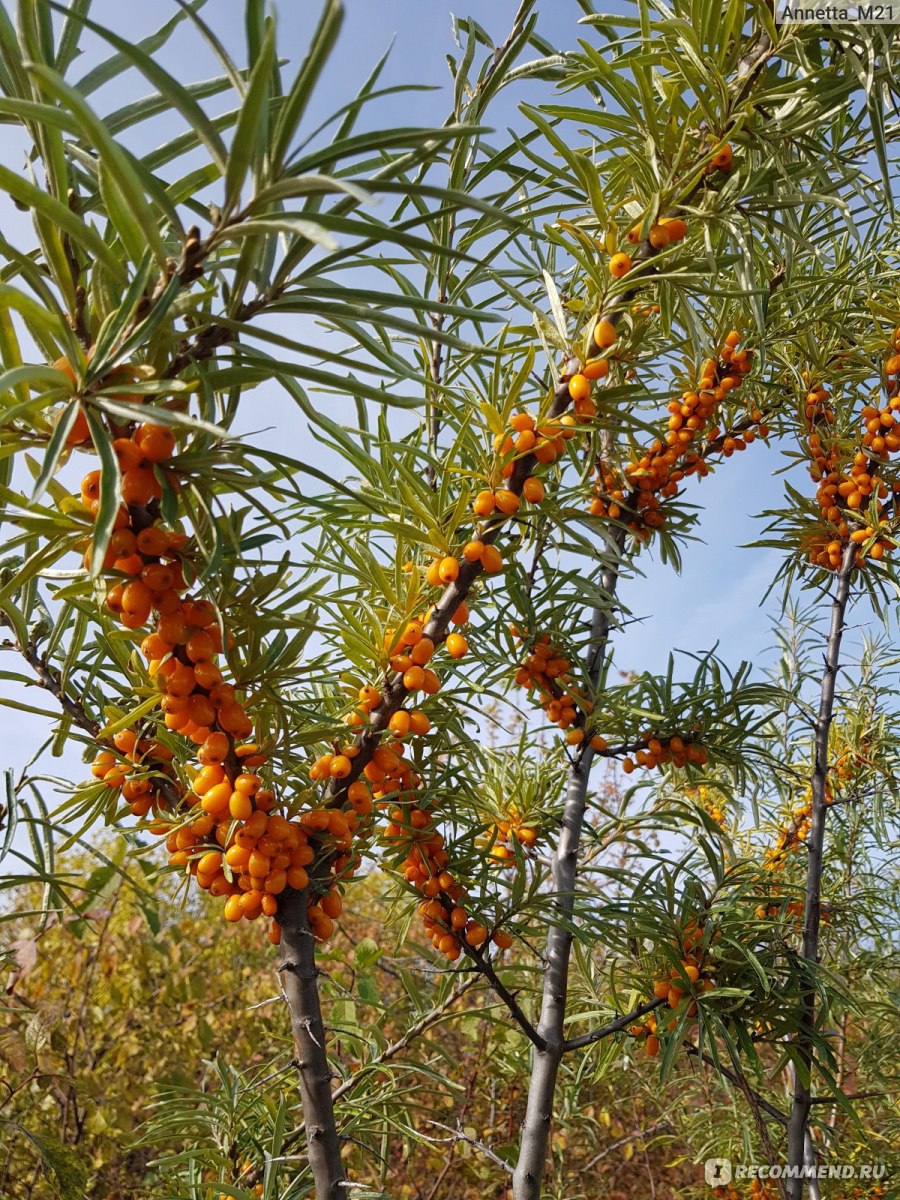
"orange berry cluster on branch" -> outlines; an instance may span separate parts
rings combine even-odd
[[[184,789],[171,767],[172,752],[128,729],[114,735],[113,744],[124,760],[116,761],[110,751],[101,749],[92,772],[108,786],[119,786],[134,816],[155,815],[150,831],[166,838],[170,866],[186,869],[203,889],[225,900],[224,915],[228,921],[276,915],[279,895],[286,887],[305,888],[309,881],[305,867],[316,857],[310,844],[309,813],[299,823],[274,814],[275,794],[264,788],[254,769],[267,762],[255,744],[238,744],[254,727],[232,684],[226,682],[216,659],[223,649],[220,618],[213,603],[187,595],[180,553],[188,540],[184,534],[163,528],[156,511],[162,488],[156,472],[172,454],[176,443],[169,428],[144,424],[113,443],[122,474],[121,505],[103,567],[126,578],[110,587],[106,604],[127,629],[141,629],[155,616],[155,629],[140,642],[150,675],[160,688],[165,727],[197,745],[198,768],[190,792]],[[100,472],[92,471],[82,481],[82,500],[93,514],[99,510]],[[327,937],[335,901],[325,896],[320,903],[328,905],[316,933]],[[341,828],[329,830],[334,838],[350,835],[345,820]],[[278,924],[273,922],[269,938],[279,940]]]
[[[678,945],[680,968],[672,967],[668,977],[655,979],[651,988],[654,998],[665,1001],[672,1010],[679,1006],[686,995],[691,995],[687,1012],[689,1017],[696,1016],[698,1009],[697,996],[714,989],[716,985],[714,977],[716,969],[715,962],[703,948],[704,924],[692,919],[685,923]],[[658,1022],[655,1014],[650,1014],[643,1022],[630,1027],[629,1032],[632,1037],[639,1039],[647,1038],[645,1049],[649,1057],[654,1057],[659,1053]],[[669,1022],[668,1028],[673,1029],[677,1024],[677,1017]]]
[[[537,698],[546,713],[548,720],[563,730],[570,730],[579,721],[579,712],[585,712],[589,706],[584,698],[573,685],[568,673],[571,666],[570,660],[554,647],[548,634],[540,634],[535,637],[531,645],[530,652],[524,659],[515,673],[514,680],[518,685],[537,692]],[[522,634],[515,626],[511,626],[511,632],[516,639],[521,639]]]
[[[682,218],[676,217],[661,217],[658,221],[652,224],[647,234],[647,239],[654,250],[660,250],[671,244],[676,244],[684,239],[688,232],[688,226]],[[628,241],[632,245],[637,245],[641,243],[642,224],[637,224],[631,228],[626,236]]]
[[[714,413],[729,393],[741,386],[744,376],[753,368],[749,350],[738,348],[743,336],[734,329],[727,336],[716,358],[703,362],[698,388],[670,401],[667,432],[653,442],[639,458],[626,464],[621,476],[608,464],[602,461],[596,468],[597,480],[590,509],[592,515],[619,519],[625,509],[629,519],[629,526],[643,541],[666,522],[663,501],[678,494],[680,483],[689,475],[708,475],[707,458],[715,451],[729,457],[755,440],[757,433],[752,426],[757,424],[759,436],[767,436],[768,430],[762,423],[762,413],[756,410],[738,433],[721,436],[719,428],[709,428]],[[705,435],[706,445],[697,452],[690,448]]]
[[[507,948],[511,943],[510,935],[495,929],[492,935],[485,925],[471,917],[464,903],[465,891],[448,868],[450,860],[443,835],[434,827],[433,811],[419,805],[414,791],[408,790],[394,797],[388,821],[381,834],[385,841],[406,854],[401,866],[404,879],[424,897],[418,909],[425,929],[434,947],[450,961],[458,959],[466,946],[477,949],[491,937],[499,949]],[[422,782],[413,778],[412,785]]]
[[[695,766],[705,766],[709,760],[708,748],[702,743],[690,740],[686,741],[678,735],[666,736],[658,736],[650,733],[644,735],[645,746],[636,752],[633,759],[629,756],[622,760],[622,770],[629,775],[638,767],[662,769],[670,764],[680,769],[689,764]]]
[[[489,479],[491,486],[478,492],[473,502],[473,513],[482,520],[495,514],[511,516],[519,511],[523,498],[527,503],[538,504],[544,499],[544,485],[537,476],[529,475],[523,482],[520,496],[516,491],[500,486],[500,482],[511,478],[518,461],[527,455],[533,455],[538,464],[549,465],[563,454],[565,441],[574,436],[578,420],[570,414],[548,419],[539,427],[531,414],[521,411],[512,414],[509,421],[510,432],[496,435],[493,440],[493,449],[499,460]],[[590,385],[587,384],[588,406],[582,402],[581,412],[597,411],[589,399]],[[568,389],[572,395],[571,380]],[[573,375],[573,380],[581,378]]]
[[[265,810],[274,804],[275,794],[261,790],[252,793],[259,781],[258,776],[240,773],[232,784],[220,766],[205,777],[203,770],[194,782],[195,795],[203,791],[200,804],[218,789],[224,791],[233,788],[233,796],[249,799],[256,805],[245,820],[238,820],[226,814],[210,814],[217,848],[190,860],[189,867],[201,888],[226,897],[224,915],[229,922],[255,918],[262,914],[275,918],[278,910],[278,897],[287,887],[301,892],[310,885],[308,867],[328,853],[331,864],[329,879],[316,879],[317,897],[310,896],[307,910],[311,929],[318,941],[326,940],[334,931],[333,921],[342,910],[338,881],[351,877],[359,860],[350,858],[351,840],[355,826],[343,814],[317,808],[291,820]],[[281,939],[278,924],[274,921],[269,939],[277,943]],[[200,817],[192,826],[204,830],[206,825]]]
[[[399,635],[392,629],[385,631],[384,648],[389,657],[389,668],[403,677],[403,685],[407,692],[422,692],[428,695],[436,694],[440,687],[440,678],[428,664],[432,660],[437,648],[433,640],[423,633],[431,614],[429,610],[423,619],[412,618]],[[459,569],[458,559],[446,557],[434,562],[429,570],[431,586],[442,586],[456,579]],[[371,712],[381,704],[381,694],[374,688],[360,690],[360,709]],[[410,730],[416,734],[428,732],[428,728],[422,728],[424,714],[408,714]],[[468,606],[462,605],[454,615],[453,620],[462,623],[468,620]],[[393,731],[403,736],[409,731],[402,727],[406,718],[395,713],[398,726]],[[439,576],[441,569],[450,577],[443,581]],[[436,584],[431,582],[435,572],[438,576]],[[460,646],[454,642],[453,649],[459,652]]]
[[[831,431],[835,418],[827,389],[807,372],[802,373],[808,389],[804,405],[804,417],[810,431],[807,440],[811,477],[817,485],[816,500],[822,516],[822,526],[809,539],[808,555],[810,563],[828,570],[839,570],[848,540],[868,549],[857,551],[856,563],[861,566],[867,557],[879,561],[895,546],[892,538],[878,536],[878,528],[868,525],[851,530],[847,520],[848,511],[861,510],[873,496],[878,502],[879,520],[885,513],[885,502],[890,493],[900,491],[900,482],[896,478],[889,484],[884,477],[891,457],[900,450],[900,356],[891,352],[885,363],[889,399],[883,405],[867,404],[860,411],[861,430],[858,448],[852,453],[844,449]],[[899,329],[893,335],[892,350],[900,345]]]
[[[512,803],[507,808],[505,817],[491,822],[486,837],[486,843],[489,847],[488,856],[499,866],[505,868],[512,867],[516,861],[515,842],[527,850],[534,847],[540,835],[540,827],[535,821],[523,819],[516,804]]]
[[[779,1200],[780,1193],[776,1185],[761,1180],[757,1178],[753,1178],[747,1191],[742,1193],[735,1185],[720,1185],[713,1188],[712,1193],[715,1200],[757,1200]]]
[[[705,785],[686,788],[686,795],[697,803],[710,817],[720,827],[724,826],[727,815],[721,800],[713,790]]]
[[[448,869],[449,859],[443,835],[434,828],[432,812],[416,803],[416,794],[423,781],[406,758],[406,748],[401,737],[428,734],[432,723],[422,711],[399,709],[390,716],[386,729],[395,737],[374,747],[359,776],[345,790],[346,801],[358,816],[368,816],[376,806],[389,809],[389,820],[381,831],[381,838],[395,850],[405,850],[401,870],[406,882],[425,897],[419,911],[434,946],[452,962],[460,956],[464,943],[477,948],[491,936],[460,904],[464,891]],[[435,673],[421,664],[430,660],[434,647],[422,633],[422,623],[414,619],[407,624],[399,638],[390,630],[385,638],[391,669],[402,673],[404,687],[408,690],[436,691],[440,684]],[[320,756],[309,773],[316,780],[332,779],[339,783],[351,774],[353,760],[359,754],[359,746],[344,747],[340,754]],[[380,709],[385,698],[374,686],[364,685],[358,692],[358,706],[351,715],[356,725]],[[508,935],[494,931],[495,945],[506,947]],[[449,634],[446,645],[451,656],[459,657],[450,638],[462,636]],[[408,653],[413,655],[427,642],[414,661],[407,662]]]
[[[787,819],[779,826],[774,846],[767,848],[764,855],[763,866],[768,871],[779,871],[784,869],[791,855],[798,852],[807,838],[811,827],[813,802],[811,787],[807,787],[803,801],[793,807]],[[826,781],[825,790],[825,803],[828,807],[833,803],[833,793],[830,785]]]
[[[649,1058],[658,1056],[661,1046],[658,1034],[658,1023],[656,1017],[651,1013],[643,1021],[629,1027],[629,1035],[636,1040],[646,1039],[644,1043],[646,1053]]]
[[[701,961],[695,956],[691,955],[681,961],[681,969],[672,967],[669,977],[655,980],[652,988],[654,997],[665,1000],[670,1008],[678,1008],[687,990],[710,991],[716,986],[714,980],[708,976],[714,972],[714,966],[708,964],[703,968],[707,973],[706,977],[701,978]],[[689,1003],[688,1016],[695,1016],[697,1012],[697,1001],[693,1000]]]

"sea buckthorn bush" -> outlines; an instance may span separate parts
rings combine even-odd
[[[241,1064],[169,1089],[147,1122],[166,1189],[194,1197],[383,1194],[437,1197],[460,1181],[485,1191],[522,1200],[571,1192],[604,1156],[594,1085],[639,1071],[642,1101],[615,1111],[623,1146],[661,1134],[698,1162],[712,1150],[804,1165],[894,1153],[884,1095],[885,1025],[862,1015],[857,990],[879,1014],[889,1008],[890,803],[895,794],[893,661],[878,628],[894,590],[900,369],[889,95],[897,48],[879,33],[775,26],[764,0],[701,11],[687,0],[617,19],[586,13],[581,43],[535,0],[524,0],[507,36],[460,17],[449,114],[394,129],[377,106],[399,93],[375,68],[322,125],[307,108],[327,77],[345,89],[351,72],[333,54],[344,10],[328,0],[300,61],[261,5],[247,2],[240,37],[185,5],[149,41],[35,0],[0,25],[2,111],[28,145],[28,171],[0,164],[11,219],[0,298],[3,502],[9,533],[0,579],[5,648],[22,660],[5,701],[53,727],[48,748],[72,778],[48,811],[44,769],[28,767],[7,786],[5,846],[44,888],[26,945],[37,947],[48,922],[97,923],[87,903],[109,880],[80,885],[55,867],[57,841],[89,850],[110,826],[142,874],[105,864],[139,890],[160,930],[180,902],[226,947],[264,929],[284,1041],[267,1075]],[[411,1045],[443,1021],[480,1037],[480,1063],[402,1066]],[[665,581],[725,527],[723,563],[686,604],[667,603]],[[185,39],[213,56],[217,77],[185,86],[167,56]],[[782,601],[775,651],[764,651],[757,606],[779,584]],[[647,1104],[648,1079],[691,1096],[676,1113]],[[17,1118],[47,1180],[56,1169],[42,1133]],[[498,140],[500,92],[520,100],[511,136]],[[485,1062],[496,1067],[487,1132],[480,1135]],[[75,69],[82,38],[101,59],[85,77]],[[436,1145],[447,1152],[422,1189],[413,1154],[434,1165]],[[161,147],[151,143],[156,115],[178,127]],[[594,1160],[570,1151],[590,1125]],[[128,99],[113,109],[102,85],[114,82]],[[132,96],[124,72],[155,90]],[[781,1193],[802,1200],[799,1175]]]

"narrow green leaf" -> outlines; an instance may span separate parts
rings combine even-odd
[[[39,78],[48,91],[73,112],[78,119],[89,144],[94,146],[107,164],[124,199],[131,207],[133,215],[139,225],[161,268],[165,269],[166,251],[154,216],[146,201],[140,179],[126,154],[110,135],[103,122],[96,116],[78,93],[53,72],[38,63],[28,66],[31,73]],[[106,247],[106,256],[111,253]]]
[[[275,53],[274,25],[270,19],[259,57],[253,65],[247,94],[242,103],[240,114],[231,145],[225,176],[225,194],[222,217],[227,217],[238,204],[246,175],[252,164],[261,162],[266,156],[268,144],[268,106]]]
[[[140,43],[133,43],[114,33],[107,27],[82,16],[81,20],[84,25],[119,50],[128,66],[136,68],[150,80],[167,99],[174,109],[178,111],[197,134],[220,169],[224,173],[227,160],[226,148],[210,119],[193,96],[149,54],[142,47]],[[61,12],[68,11],[56,0],[45,0],[54,10]]]
[[[307,56],[302,64],[292,87],[283,100],[272,136],[271,159],[274,173],[278,175],[290,149],[291,142],[305,111],[308,100],[335,43],[343,21],[343,6],[340,0],[326,0],[320,21],[312,40]]]
[[[6,167],[0,164],[0,188],[20,203],[38,212],[50,222],[57,226],[94,257],[102,260],[105,266],[119,278],[123,276],[122,265],[96,231],[85,222],[65,204]]]
[[[282,217],[255,218],[228,226],[220,231],[215,238],[217,242],[240,239],[246,237],[272,233],[290,234],[322,246],[331,251],[338,250],[338,244],[331,234],[319,224],[304,218],[286,215]]]
[[[51,436],[38,478],[35,484],[32,500],[39,500],[51,479],[56,473],[60,459],[66,447],[66,440],[75,423],[81,408],[78,398],[72,400],[62,413]]]
[[[91,432],[93,442],[101,463],[101,477],[99,506],[95,519],[90,572],[92,578],[98,578],[103,569],[103,563],[121,504],[121,481],[118,461],[112,445],[112,441],[98,413],[89,406],[85,406],[85,413]]]

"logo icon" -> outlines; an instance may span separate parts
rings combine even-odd
[[[707,1159],[704,1165],[705,1180],[708,1185],[713,1187],[727,1185],[732,1181],[732,1165],[730,1159],[720,1158]]]

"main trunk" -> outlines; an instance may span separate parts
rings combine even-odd
[[[831,621],[822,676],[819,709],[816,725],[814,762],[812,780],[812,809],[810,830],[807,842],[808,860],[803,941],[804,977],[797,1044],[801,1063],[795,1071],[792,1107],[788,1127],[788,1165],[802,1169],[809,1156],[812,1145],[808,1129],[811,1100],[812,1041],[815,1027],[815,986],[813,978],[818,960],[822,876],[829,738],[833,716],[836,681],[840,663],[840,649],[857,548],[854,543],[848,543],[844,553],[832,605]],[[802,1200],[804,1179],[797,1177],[788,1179],[787,1190],[789,1200]]]
[[[513,1180],[515,1200],[536,1200],[540,1195],[552,1121],[555,1086],[561,1059],[568,984],[568,973],[572,939],[569,929],[561,924],[553,924],[548,933],[542,1004],[538,1032],[544,1040],[547,1049],[535,1051],[519,1156]],[[580,763],[570,774],[561,832],[552,867],[552,880],[558,914],[568,920],[572,919],[578,852],[584,816],[588,781],[592,752],[588,748]]]
[[[314,1181],[316,1200],[345,1200],[348,1195],[333,1107],[331,1076],[325,1045],[325,1032],[321,1011],[315,961],[315,942],[306,917],[307,892],[293,892],[284,894],[279,912],[282,934],[281,972],[283,989],[289,1006],[310,1166]]]
[[[548,935],[541,1008],[538,1032],[544,1040],[545,1049],[535,1051],[518,1159],[513,1179],[514,1200],[536,1200],[540,1195],[547,1154],[557,1076],[563,1053],[564,1031],[572,937],[569,931],[574,911],[578,853],[580,848],[593,750],[588,744],[570,771],[559,839],[553,859],[551,874],[556,912],[560,920],[551,924]],[[601,677],[610,630],[610,606],[595,609],[592,620],[592,648],[587,672],[595,686]],[[601,580],[611,606],[618,581],[618,561],[603,570]],[[620,556],[624,543],[624,530],[619,530],[614,541],[615,553]]]

